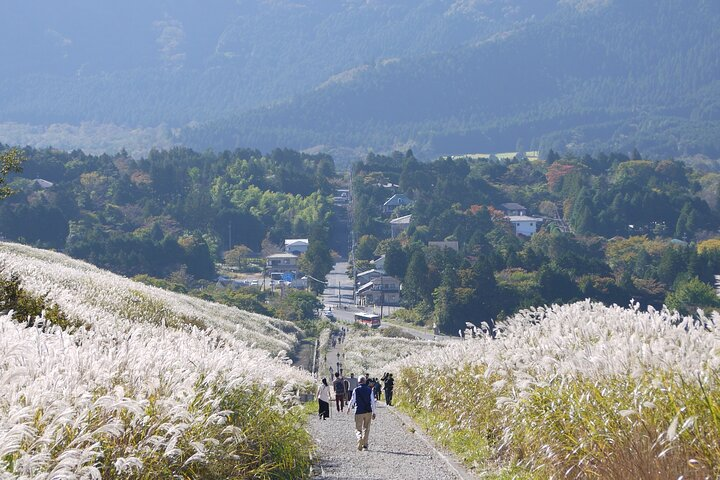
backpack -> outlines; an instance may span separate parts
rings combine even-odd
[[[337,379],[333,382],[334,388],[334,390],[336,394],[340,393],[344,394],[345,392],[345,388],[344,383],[342,379]]]

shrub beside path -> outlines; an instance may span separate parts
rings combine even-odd
[[[322,421],[315,415],[309,419],[308,427],[317,442],[319,459],[314,468],[315,479],[340,480],[423,480],[470,480],[476,478],[468,473],[464,468],[435,449],[427,438],[391,407],[387,407],[384,402],[378,402],[377,418],[371,423],[369,447],[368,451],[358,451],[354,426],[354,415],[336,411],[334,403],[331,407],[331,418]]]

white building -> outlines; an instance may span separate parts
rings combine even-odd
[[[284,251],[290,254],[299,255],[307,252],[309,244],[309,239],[286,239],[284,243]]]
[[[536,233],[539,227],[543,220],[542,218],[531,217],[527,216],[509,216],[505,218],[507,218],[513,226],[515,230],[516,235],[521,235],[529,237]]]
[[[412,219],[412,215],[407,215],[402,217],[397,218],[390,221],[391,233],[391,237],[394,238],[398,236],[403,232],[409,228]]]
[[[298,259],[297,255],[286,253],[277,254],[266,256],[266,268],[271,273],[279,273],[296,272],[298,269]]]
[[[43,179],[37,178],[33,180],[33,183],[37,186],[43,189],[47,189],[53,187],[54,183]]]

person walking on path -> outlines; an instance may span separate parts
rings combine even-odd
[[[392,401],[394,384],[394,380],[392,375],[393,374],[389,373],[385,375],[384,381],[385,401],[388,406],[392,406]]]
[[[350,377],[348,379],[349,386],[349,390],[347,391],[352,392],[358,385],[358,381],[357,377],[354,376],[354,373],[350,373]]]
[[[356,434],[358,441],[357,446],[358,450],[368,450],[369,436],[371,420],[375,419],[376,401],[372,391],[367,384],[367,380],[365,376],[359,377],[359,384],[357,388],[353,390],[351,399],[349,405],[348,414],[350,413],[350,409],[355,408],[355,422]]]
[[[333,387],[335,396],[337,412],[344,411],[346,391],[345,383],[344,378],[341,377],[339,372],[335,372],[335,379],[333,382]]]
[[[323,378],[321,383],[318,388],[317,397],[319,406],[318,407],[318,414],[320,419],[324,420],[329,418],[330,412],[330,388],[327,382],[327,378]]]

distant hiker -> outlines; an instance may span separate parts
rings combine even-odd
[[[348,379],[349,387],[349,391],[352,392],[358,385],[358,380],[355,376],[354,378],[354,373],[351,373],[349,378]]]
[[[319,406],[318,407],[318,414],[320,419],[325,419],[329,418],[330,410],[330,388],[327,382],[327,378],[323,378],[321,384],[318,388],[317,397]]]
[[[346,391],[345,387],[344,378],[343,379],[337,371],[335,374],[335,379],[333,382],[333,387],[335,396],[337,412],[344,411]]]
[[[365,375],[359,378],[359,386],[353,390],[351,399],[349,404],[348,415],[351,408],[355,408],[355,422],[356,434],[358,441],[357,446],[358,450],[368,449],[369,435],[371,420],[375,419],[376,403],[375,398],[371,390],[367,384]]]
[[[380,382],[376,379],[374,379],[373,384],[373,390],[375,397],[376,401],[381,399],[381,387]]]
[[[388,373],[385,378],[384,383],[385,399],[387,406],[392,406],[392,401],[394,384],[394,380],[392,374]]]

